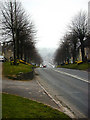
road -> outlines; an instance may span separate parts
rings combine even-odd
[[[90,112],[90,104],[89,106],[90,92],[89,90],[90,86],[90,81],[88,81],[88,73],[84,71],[77,70],[73,70],[61,68],[54,68],[51,64],[47,65],[50,67],[46,68],[39,68],[35,70],[39,73],[39,76],[37,76],[41,79],[38,79],[38,81],[48,92],[53,98],[64,106],[69,108],[72,112],[73,111],[76,116],[80,118],[85,118],[87,117],[89,113],[88,112],[88,108]],[[43,95],[45,98],[46,96],[43,91],[37,85],[35,81],[32,81],[32,85],[31,82],[27,82],[23,81],[24,82],[19,81],[5,80],[3,82],[3,92],[7,92],[13,94],[17,94],[22,96],[25,97],[37,98],[37,100],[42,101],[42,99]],[[2,82],[0,78],[0,86],[2,92]],[[0,69],[0,76],[1,78],[1,74],[2,70]],[[1,69],[2,64],[0,62],[0,67]],[[32,93],[35,93],[35,94],[31,94],[31,92],[32,90]],[[40,96],[39,94],[40,93],[41,97],[37,97],[38,96]],[[36,96],[36,93],[37,93],[37,96]],[[48,99],[47,103],[49,101]],[[1,103],[0,105],[2,105]],[[89,74],[90,76],[90,73]],[[36,91],[35,90],[36,88]]]
[[[38,73],[40,77],[39,81],[41,84],[55,100],[58,101],[68,108],[79,118],[87,118],[88,116],[89,103],[88,96],[90,95],[90,91],[87,89],[90,88],[90,81],[88,81],[88,72],[84,71],[76,70],[67,69],[63,68],[57,68],[51,67],[50,63],[49,65],[49,68],[39,68],[36,70]]]

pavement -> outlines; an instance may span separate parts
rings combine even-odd
[[[48,96],[48,95],[44,89],[42,87],[37,81],[36,78],[32,80],[28,81],[23,81],[11,80],[7,78],[3,77],[2,82],[2,91],[3,93],[7,93],[16,95],[26,98],[36,101],[40,102],[41,103],[45,104],[61,111],[62,111],[60,107],[56,104],[50,96]]]

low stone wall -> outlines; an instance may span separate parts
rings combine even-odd
[[[30,80],[34,78],[34,71],[30,71],[32,72],[24,73],[19,73],[16,78],[18,80]]]

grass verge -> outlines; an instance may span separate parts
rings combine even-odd
[[[64,117],[65,119],[66,120],[70,120],[72,119],[68,117],[68,116],[61,112],[57,110],[45,105],[41,103],[36,102],[28,99],[13,95],[8,94],[4,94],[3,92],[2,97],[2,115],[3,119],[6,118],[36,118],[38,120],[38,119],[42,119],[43,120],[43,118],[50,118],[62,120]]]
[[[60,68],[58,67],[65,68],[73,69],[84,70],[88,70],[90,67],[90,63],[83,63],[81,64],[77,65],[79,64],[74,64],[62,65],[64,66],[59,65],[56,67]]]
[[[27,73],[32,71],[32,65],[26,65],[21,63],[18,65],[11,65],[10,62],[4,62],[3,65],[3,75],[10,78],[16,77],[20,72],[23,73]]]

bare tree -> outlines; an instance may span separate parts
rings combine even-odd
[[[71,57],[70,43],[69,35],[67,34],[65,34],[63,38],[63,41],[60,45],[56,52],[55,58],[55,62],[59,63],[57,64],[62,64],[66,62],[70,63],[69,62],[69,60]]]
[[[85,55],[84,50],[84,40],[87,34],[87,17],[86,12],[84,12],[80,11],[75,17],[72,21],[72,22],[70,26],[71,31],[73,31],[78,39],[80,40],[81,46],[82,57],[82,61],[84,61],[84,53]]]
[[[19,58],[23,59],[24,57],[25,61],[29,61],[33,58],[34,59],[33,55],[35,50],[35,36],[36,32],[33,24],[27,15],[22,7],[20,2],[18,2],[15,0],[12,1],[4,2],[4,5],[3,3],[1,11],[2,15],[2,34],[5,39],[6,36],[6,41],[12,41],[13,45],[14,61],[15,65],[16,63],[16,59],[21,59]]]
[[[69,58],[73,57],[73,64],[77,58],[77,48],[79,41],[81,45],[82,61],[84,61],[84,56],[85,58],[84,53],[84,41],[87,36],[87,16],[85,12],[80,11],[74,18],[72,21],[70,27],[69,25],[70,31],[67,32],[62,39],[63,41],[59,47],[56,52],[55,58],[55,62],[59,63],[57,64],[63,63],[67,61],[69,62]]]
[[[1,5],[3,6],[1,10],[2,16],[3,16],[2,19],[3,17],[2,22],[2,35],[5,37],[9,38],[10,37],[11,37],[12,42],[13,40],[14,46],[14,58],[16,61],[16,54],[15,41],[14,27],[14,11],[12,2],[7,3],[9,2],[5,2],[5,5]],[[8,36],[9,36],[9,37],[8,37]]]
[[[72,58],[73,56],[73,62],[74,64],[77,59],[77,48],[78,42],[78,38],[75,32],[73,31],[74,32],[70,32],[67,37],[69,38],[67,38],[69,41],[70,46],[69,44],[70,48],[70,52]]]

